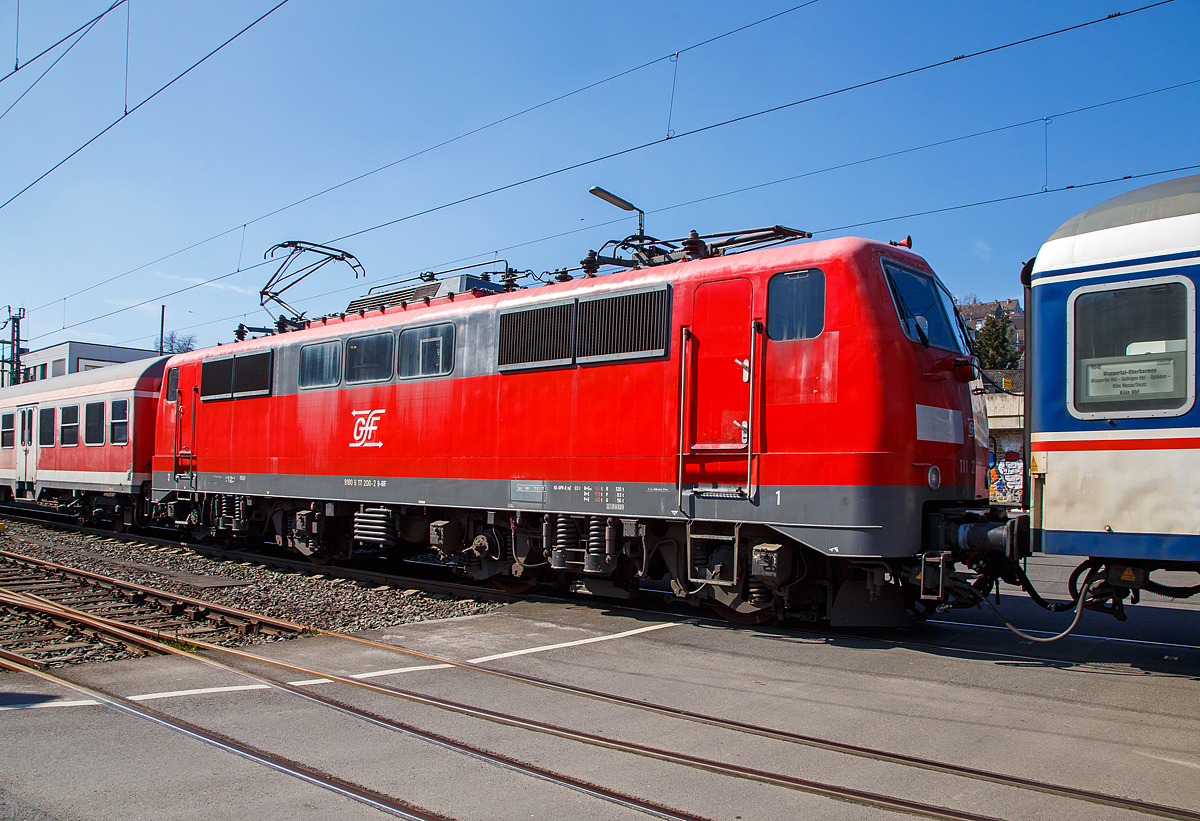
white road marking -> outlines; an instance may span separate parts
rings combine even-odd
[[[1170,763],[1178,764],[1184,766],[1200,769],[1200,763],[1197,763],[1156,755],[1146,752],[1135,750],[1134,752],[1139,755],[1150,758]]]
[[[619,639],[676,626],[695,623],[695,619],[655,624],[618,633],[541,646],[470,659],[471,663],[478,663]],[[143,701],[217,693],[271,689],[267,684],[254,684],[169,691],[129,696],[130,701]],[[439,663],[412,666],[355,674],[348,677],[361,680],[402,673],[453,668],[450,664]],[[95,700],[85,699],[69,701],[54,701],[26,704],[0,705],[0,711],[54,707],[72,707],[98,704]],[[310,686],[318,684],[332,683],[330,679],[317,678],[287,682],[293,686]]]
[[[176,691],[167,691],[163,692],[129,696],[128,699],[132,701],[146,701],[183,696],[216,693],[270,689],[270,685],[262,684],[244,685],[202,688]]]

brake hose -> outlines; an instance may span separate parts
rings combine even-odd
[[[996,606],[985,596],[981,595],[978,590],[968,585],[955,584],[950,587],[957,592],[968,593],[990,609],[1008,629],[1025,640],[1037,643],[1051,643],[1066,637],[1077,627],[1081,619],[1087,598],[1087,592],[1096,572],[1094,567],[1089,573],[1083,587],[1083,591],[1075,605],[1076,612],[1073,621],[1064,631],[1049,637],[1038,637],[1028,634],[1007,621]]]

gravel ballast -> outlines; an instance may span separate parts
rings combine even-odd
[[[0,549],[139,584],[320,629],[341,632],[367,631],[420,621],[461,617],[491,612],[503,604],[453,597],[266,567],[255,564],[214,560],[181,547],[161,547],[146,543],[132,543],[9,521],[0,539]],[[191,577],[195,585],[178,580]],[[320,569],[314,565],[313,574],[320,574]],[[161,572],[148,572],[151,567]]]

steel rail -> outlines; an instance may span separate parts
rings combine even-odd
[[[342,633],[317,629],[318,634],[351,641],[436,663],[463,669],[544,689],[644,711],[664,716],[848,755],[1049,794],[1106,806],[1183,821],[1200,821],[1200,812],[1133,799],[1107,795],[1093,791],[893,752],[706,715],[682,709],[517,673],[500,670],[472,662],[456,660]]]
[[[151,630],[133,625],[124,625],[102,617],[84,613],[43,599],[33,594],[17,594],[0,592],[0,601],[7,599],[28,600],[27,605],[77,620],[81,623],[102,628],[116,636],[162,653],[183,656],[298,697],[383,728],[403,733],[511,770],[636,810],[674,821],[711,821],[704,817],[632,796],[499,753],[462,742],[441,734],[388,718],[305,690],[295,685],[282,682],[223,663],[176,646],[161,643]],[[234,653],[240,657],[330,680],[342,680],[341,678],[249,654]],[[221,654],[231,649],[192,639],[188,644]],[[366,689],[379,690],[376,686],[370,684]]]
[[[778,786],[839,801],[943,821],[999,821],[995,817],[928,804],[912,800],[714,760],[572,729],[434,697],[395,687],[373,683],[198,640],[191,640],[187,644],[212,652],[322,680],[346,685],[502,725],[540,733],[607,749],[664,761],[714,773]],[[192,658],[385,727],[390,727],[446,746],[462,744],[443,736],[371,714],[284,683],[228,665],[183,649],[164,645],[167,651]],[[113,624],[118,632],[139,633],[141,627]],[[471,754],[507,758],[498,753],[484,751]],[[518,762],[517,767],[537,770],[536,765]],[[550,777],[567,781],[569,777],[551,772]],[[102,617],[82,615],[99,622],[111,621]],[[71,609],[45,602],[63,612]],[[14,594],[36,599],[30,594]],[[621,795],[622,803],[631,799]],[[590,790],[604,789],[589,785]]]
[[[85,687],[7,658],[0,658],[0,667],[27,674],[72,691],[118,712],[138,718],[179,733],[256,763],[409,821],[452,821],[449,817],[431,813],[395,798],[312,768],[283,757],[204,729],[178,718],[174,718],[111,693],[92,687]]]
[[[0,549],[0,557],[15,563],[24,563],[51,570],[55,572],[90,580],[115,589],[122,589],[156,599],[169,601],[221,616],[257,628],[288,634],[303,633],[311,630],[305,626],[292,622],[246,611],[167,591],[117,579],[71,567],[47,560],[30,557]]]
[[[292,625],[301,630],[369,645],[437,663],[469,670],[546,689],[675,718],[829,751],[1027,790],[1182,821],[1200,821],[1199,812],[1016,776],[928,759],[710,716],[681,709],[560,683],[412,650],[338,632]],[[256,558],[255,554],[204,548],[211,552],[243,558]],[[337,679],[315,671],[301,671],[315,676],[332,680]],[[203,647],[204,642],[193,639],[190,644]],[[57,565],[70,573],[86,573]],[[213,644],[212,648],[224,652],[230,650]],[[269,557],[257,557],[265,561],[278,561]],[[152,588],[144,588],[148,592],[163,593]],[[347,681],[356,686],[362,686],[363,682]],[[469,591],[479,589],[458,584]],[[0,550],[0,555],[16,555]],[[42,561],[22,556],[28,561]],[[383,574],[371,574],[394,579]],[[248,658],[260,658],[247,653]]]

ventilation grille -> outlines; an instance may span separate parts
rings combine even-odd
[[[398,305],[402,302],[409,302],[435,296],[440,288],[439,283],[435,282],[377,294],[371,294],[352,300],[346,309],[346,313],[354,313],[365,310],[373,310]]]
[[[539,367],[566,364],[573,362],[574,302],[527,310],[505,313],[500,316],[498,365],[502,368]]]
[[[667,324],[668,292],[664,289],[584,301],[579,302],[579,323],[576,355],[579,362],[588,362],[665,354],[667,345]]]
[[[272,351],[268,351],[247,355],[236,356],[233,378],[233,394],[236,397],[270,394],[272,370]]]
[[[231,357],[218,360],[204,360],[201,366],[201,387],[200,394],[202,399],[213,399],[228,398],[232,397],[233,367],[234,359]]]

